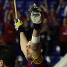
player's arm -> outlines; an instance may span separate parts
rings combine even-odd
[[[34,8],[32,10],[31,15],[31,19],[33,23],[33,31],[31,41],[32,46],[31,44],[32,48],[32,59],[35,64],[39,64],[42,63],[43,60],[43,56],[41,54],[41,49],[40,45],[41,47],[40,42],[40,35],[41,21],[41,9],[34,4]]]
[[[40,31],[41,30],[35,30],[34,28],[31,40],[32,44],[32,55],[34,58],[38,58],[41,53],[40,48],[40,33],[39,35]]]
[[[28,42],[28,41],[24,33],[24,29],[23,22],[21,20],[17,19],[14,20],[15,22],[14,26],[15,24],[15,29],[18,30],[18,31],[20,35],[20,42],[21,50],[25,56],[25,58],[27,54],[26,53],[26,46]]]
[[[27,56],[26,51],[26,46],[28,42],[28,41],[24,33],[22,32],[20,32],[20,43],[21,49],[25,56],[26,57],[27,57],[26,54]]]

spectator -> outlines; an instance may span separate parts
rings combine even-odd
[[[0,31],[4,30],[2,29],[3,27],[3,12],[6,8],[8,0],[5,0],[5,2],[3,6],[1,3],[0,8]]]
[[[60,55],[63,56],[67,53],[67,17],[64,17],[63,20],[63,24],[60,24],[59,27],[59,32],[60,30],[59,34],[60,32],[59,36],[60,46]]]
[[[4,20],[4,24],[5,36],[4,36],[7,44],[9,45],[13,45],[11,46],[15,47],[16,41],[16,36],[17,32],[14,27],[14,17],[15,19],[14,14],[14,10],[13,1],[9,1],[11,6],[10,7],[5,13]]]

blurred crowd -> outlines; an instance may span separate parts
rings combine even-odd
[[[52,61],[52,59],[54,56],[58,56],[63,57],[67,52],[67,0],[26,0],[28,1],[22,0],[17,0],[16,5],[17,3],[16,7],[17,5],[17,12],[18,18],[19,18],[23,21],[25,28],[25,34],[28,40],[30,40],[32,32],[31,30],[33,29],[33,25],[31,21],[30,20],[30,13],[33,3],[36,3],[42,10],[42,25],[40,34],[41,36],[41,43],[45,45],[43,47],[45,51],[45,56],[49,56],[50,57],[50,61]],[[19,38],[18,31],[15,30],[14,25],[15,13],[14,9],[14,5],[13,0],[0,0],[0,45],[9,45],[13,46],[14,50],[15,48],[17,58],[16,59],[16,67],[25,67],[25,66],[27,63],[26,59],[24,57],[23,53],[21,51],[19,42]],[[53,50],[57,47],[57,52],[58,50],[59,54],[55,52],[53,54]]]

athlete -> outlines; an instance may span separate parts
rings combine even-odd
[[[40,41],[40,31],[42,19],[41,13],[41,9],[40,8],[35,5],[37,4],[34,4],[32,9],[31,12],[30,16],[31,20],[33,23],[33,30],[32,37],[30,41],[28,41],[24,33],[24,28],[23,23],[20,19],[16,19],[14,20],[15,22],[15,29],[19,31],[20,35],[20,43],[21,49],[24,55],[28,61],[30,63],[26,66],[29,67],[48,67],[46,60],[45,60],[43,55],[42,54],[43,51],[41,42]]]

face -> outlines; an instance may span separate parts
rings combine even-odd
[[[32,55],[32,43],[33,42],[29,41],[26,47],[27,49],[26,48],[27,55],[27,59],[30,59],[31,61]]]
[[[43,24],[47,24],[48,20],[47,22],[47,18],[46,17],[43,21]]]
[[[26,47],[27,57],[26,57],[27,59],[32,60],[32,55],[38,52],[39,55],[44,50],[42,48],[39,47],[40,48],[33,46],[34,44],[30,41],[28,43]],[[36,52],[36,51],[38,51]],[[37,49],[36,48],[37,48]]]

